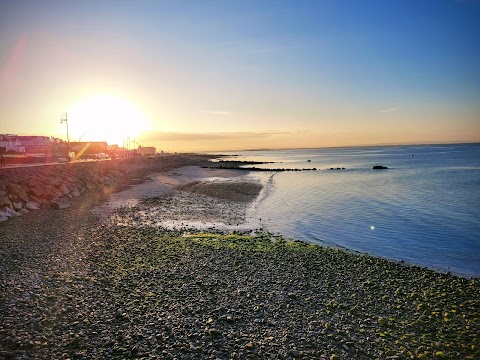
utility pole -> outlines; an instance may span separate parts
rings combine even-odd
[[[69,162],[70,160],[70,143],[69,138],[68,123],[68,119],[67,112],[65,112],[61,117],[61,122],[59,123],[66,123],[67,135],[67,158]]]

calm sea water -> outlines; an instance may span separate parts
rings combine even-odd
[[[259,151],[237,152],[237,160],[275,161],[280,163],[262,165],[267,168],[317,168],[321,171],[288,172],[272,173],[267,196],[259,203],[256,213],[264,229],[296,239],[305,240],[367,253],[466,276],[480,276],[480,144],[457,144],[453,145],[403,146],[316,149],[306,150]],[[389,170],[371,170],[374,165],[386,165]],[[332,167],[346,170],[325,170]]]

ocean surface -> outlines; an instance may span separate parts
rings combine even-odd
[[[344,248],[413,264],[465,276],[480,276],[480,144],[400,146],[233,152],[235,160],[274,161],[274,164],[254,165],[262,168],[321,169],[316,171],[252,173],[252,176],[265,176],[267,181],[265,196],[258,203],[254,216],[259,218],[263,229],[295,239]],[[373,165],[387,166],[388,170],[372,170]]]

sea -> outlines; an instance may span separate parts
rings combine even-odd
[[[480,277],[480,144],[448,144],[442,145],[391,146],[250,151],[223,153],[232,156],[231,160],[248,160],[274,163],[250,166],[267,169],[317,169],[316,171],[252,172],[250,176],[262,177],[266,184],[265,190],[255,207],[254,214],[264,230],[291,238],[373,255],[467,277]],[[374,165],[389,167],[382,170],[373,170]]]

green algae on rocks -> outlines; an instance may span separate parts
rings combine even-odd
[[[287,241],[280,237],[267,234],[258,235],[158,232],[146,229],[134,231],[123,229],[114,231],[115,246],[109,246],[91,269],[95,273],[101,263],[102,272],[111,273],[111,285],[107,287],[109,296],[113,296],[130,320],[121,327],[133,331],[143,323],[155,323],[159,318],[171,330],[162,336],[167,354],[189,358],[214,351],[220,357],[229,357],[234,352],[249,356],[269,356],[284,352],[287,356],[292,353],[305,358],[329,357],[335,355],[341,358],[368,358],[396,356],[400,358],[479,358],[479,281],[467,279],[373,257],[296,241]],[[150,352],[148,342],[137,343],[138,351]]]

